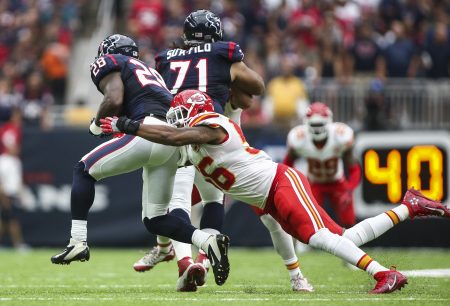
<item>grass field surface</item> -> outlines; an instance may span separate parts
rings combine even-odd
[[[316,289],[314,293],[298,293],[291,291],[288,274],[280,259],[272,249],[238,249],[233,247],[230,251],[231,271],[227,283],[220,287],[215,285],[213,275],[209,276],[207,284],[194,293],[179,293],[175,291],[175,285],[178,275],[176,262],[164,263],[145,273],[136,273],[131,266],[144,252],[134,249],[104,249],[93,247],[91,251],[91,261],[83,263],[75,262],[68,266],[51,265],[49,257],[60,250],[53,249],[38,249],[23,254],[7,250],[0,250],[0,305],[198,305],[360,305],[450,305],[450,277],[409,277],[409,284],[401,291],[386,295],[371,295],[366,293],[373,288],[375,281],[364,272],[350,270],[338,259],[322,252],[315,251],[300,255],[302,271]],[[409,250],[387,249],[370,249],[369,254],[385,266],[397,265],[398,270],[443,269],[450,269],[450,250],[413,249]]]

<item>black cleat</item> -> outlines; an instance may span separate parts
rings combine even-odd
[[[215,279],[216,284],[220,286],[224,284],[228,277],[229,273],[230,267],[228,259],[229,237],[221,234],[217,234],[211,238],[207,250],[207,256],[211,264],[211,268],[212,268]]]
[[[82,262],[90,260],[90,252],[86,242],[84,241],[79,241],[71,238],[69,243],[66,247],[62,252],[51,257],[51,262],[54,264],[69,264],[73,261],[80,261]]]

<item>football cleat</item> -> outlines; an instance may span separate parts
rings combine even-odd
[[[399,272],[394,269],[396,268],[390,268],[392,270],[379,272],[374,275],[374,278],[377,282],[374,289],[368,293],[375,294],[390,293],[396,290],[399,290],[407,284],[407,278]]]
[[[196,259],[195,260],[196,263],[199,263],[203,265],[207,271],[209,271],[210,263],[208,258],[206,254],[200,251]]]
[[[417,216],[438,216],[446,218],[450,218],[450,210],[445,206],[441,203],[428,198],[423,195],[420,191],[410,188],[405,194],[402,203],[408,207],[410,218],[412,219]]]
[[[171,246],[169,251],[167,253],[165,252],[161,252],[159,246],[155,246],[146,254],[133,265],[134,270],[138,272],[143,272],[147,271],[151,269],[159,263],[162,262],[167,262],[172,260],[175,256],[175,252],[173,246]]]
[[[69,244],[66,247],[62,252],[51,257],[51,262],[54,264],[69,264],[73,261],[80,261],[82,262],[90,260],[90,252],[86,242],[84,241],[80,241],[70,238]]]
[[[178,261],[179,272],[179,276],[176,287],[177,291],[182,292],[193,292],[197,291],[197,286],[201,286],[205,283],[206,271],[202,264],[198,263],[193,263],[191,258],[184,258]]]
[[[306,278],[300,276],[300,273],[293,278],[291,280],[291,286],[293,291],[302,292],[313,292],[314,290],[313,286],[310,284]]]
[[[221,234],[218,234],[213,236],[208,239],[207,252],[207,256],[210,262],[213,272],[215,279],[216,284],[220,286],[224,284],[228,278],[230,267],[228,259],[229,237]]]

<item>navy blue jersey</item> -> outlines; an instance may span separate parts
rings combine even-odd
[[[171,101],[173,97],[165,85],[164,81],[157,71],[149,67],[141,61],[134,58],[118,54],[108,54],[98,58],[95,62],[91,64],[91,77],[100,92],[99,84],[102,78],[108,74],[115,71],[120,72],[124,87],[123,108],[119,116],[126,116],[135,120],[139,120],[151,114],[164,118],[170,106]]]
[[[230,68],[232,64],[243,60],[244,55],[239,45],[233,42],[220,42],[208,43],[187,49],[174,49],[166,50],[158,54],[155,59],[157,71],[161,74],[168,87],[174,95],[181,91],[188,89],[197,89],[206,93],[213,99],[216,112],[223,113],[224,105],[228,100],[231,81]]]

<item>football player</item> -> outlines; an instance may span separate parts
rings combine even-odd
[[[346,230],[336,224],[317,203],[313,195],[307,178],[299,171],[286,165],[274,163],[265,152],[249,146],[239,126],[230,119],[214,112],[214,107],[211,100],[206,94],[196,90],[187,90],[176,95],[167,114],[167,121],[180,128],[166,125],[147,125],[124,117],[100,119],[104,133],[121,132],[142,137],[148,140],[163,144],[177,146],[189,145],[189,159],[207,181],[235,199],[258,207],[275,218],[286,232],[302,242],[335,255],[372,275],[377,283],[371,293],[389,293],[402,288],[407,282],[406,277],[393,268],[387,269],[363,251],[358,246],[374,239],[405,219],[420,216],[438,216],[450,219],[450,210],[439,202],[426,198],[418,191],[411,189],[407,191],[400,205],[382,214],[365,220]]]
[[[314,196],[319,205],[323,206],[324,198],[328,197],[340,225],[346,228],[355,225],[355,215],[353,205],[353,190],[358,186],[361,176],[361,170],[359,164],[353,155],[354,134],[352,129],[344,123],[333,122],[331,110],[323,103],[316,102],[308,106],[305,117],[305,125],[296,126],[289,132],[287,142],[288,150],[283,163],[292,168],[296,160],[303,158],[307,160],[308,165],[307,176]],[[348,173],[347,178],[344,173]]]
[[[142,215],[143,221],[149,232],[166,236],[182,242],[191,243],[208,252],[208,256],[214,258],[212,265],[216,283],[220,285],[226,281],[229,269],[227,256],[228,238],[223,235],[215,235],[195,229],[192,225],[167,212],[168,205],[172,194],[172,186],[180,155],[177,148],[146,141],[132,135],[121,135],[100,145],[84,156],[74,167],[71,200],[72,225],[70,242],[65,249],[51,258],[53,264],[68,264],[73,261],[89,261],[90,254],[87,242],[87,219],[89,210],[93,203],[95,194],[95,184],[98,180],[143,168]],[[139,60],[139,51],[135,42],[127,36],[116,34],[108,37],[99,45],[97,58],[91,65],[91,77],[93,82],[104,97],[97,114],[89,129],[90,133],[98,137],[109,135],[102,132],[99,119],[105,116],[122,115],[150,124],[167,125],[165,116],[173,97],[158,72]]]
[[[198,10],[189,14],[184,23],[184,34],[179,46],[160,52],[155,59],[157,71],[161,74],[169,89],[174,94],[186,89],[197,89],[206,93],[212,98],[216,112],[232,117],[234,121],[239,122],[242,109],[248,108],[252,102],[251,95],[261,95],[264,89],[264,84],[261,77],[243,62],[244,55],[239,45],[233,42],[222,41],[223,33],[221,21],[215,14],[207,10]],[[193,166],[179,168],[176,175],[173,195],[169,207],[169,211],[190,223],[191,205],[190,201],[193,182],[199,191],[204,209],[200,224],[200,229],[214,234],[221,233],[224,216],[223,200],[224,194],[212,185],[206,182]],[[158,236],[156,246],[134,264],[134,269],[139,272],[148,271],[160,262],[172,260],[176,254],[179,271],[179,277],[177,281],[177,291],[196,291],[198,285],[204,284],[207,270],[202,271],[195,263],[202,263],[207,269],[208,265],[207,258],[201,250],[194,262],[190,245],[170,240],[164,237]],[[282,251],[283,258],[291,276],[292,289],[304,291],[313,289],[302,276],[293,247]],[[262,222],[278,237],[279,225],[267,215]],[[198,269],[194,276],[190,271],[194,269]],[[232,87],[232,99],[230,95],[230,87]]]

